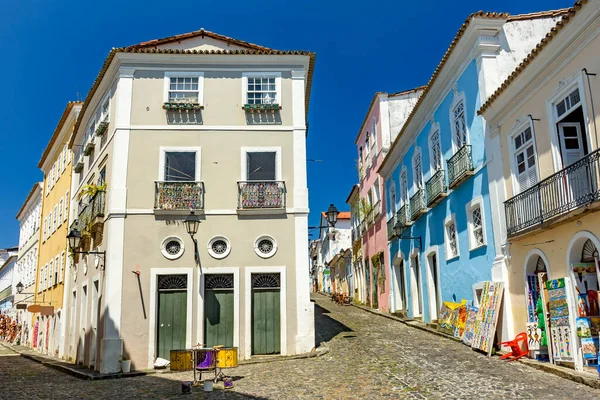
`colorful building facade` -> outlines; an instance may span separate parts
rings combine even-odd
[[[67,267],[69,256],[67,245],[68,224],[70,212],[71,168],[71,151],[67,148],[82,104],[78,102],[69,102],[46,148],[38,165],[44,175],[44,187],[42,197],[41,226],[41,234],[39,246],[34,301],[37,311],[32,311],[31,305],[28,309],[34,313],[33,326],[33,348],[43,353],[63,357],[65,353],[65,312],[63,306],[66,278],[69,271]]]
[[[421,94],[422,88],[415,89],[393,94],[379,92],[375,94],[355,141],[358,153],[358,170],[359,174],[358,195],[359,199],[354,204],[354,209],[359,221],[357,232],[361,242],[361,272],[364,277],[364,291],[361,295],[369,306],[385,311],[389,311],[390,288],[390,261],[387,249],[387,238],[385,212],[388,204],[384,195],[382,179],[376,171],[383,161],[393,141]]]
[[[495,216],[491,211],[484,138],[484,120],[476,113],[483,101],[498,85],[496,78],[506,76],[538,41],[549,31],[559,17],[554,12],[515,16],[480,12],[470,16],[462,26],[393,144],[378,172],[384,177],[386,198],[390,205],[387,212],[388,226],[398,225],[402,232],[399,237],[390,231],[389,252],[392,268],[392,311],[403,310],[412,318],[420,318],[427,322],[436,321],[443,301],[472,300],[477,306],[481,283],[492,279],[492,270],[497,259],[492,221]]]
[[[585,369],[596,363],[598,354],[586,354],[584,343],[594,340],[582,329],[577,330],[576,323],[584,326],[600,319],[598,297],[600,234],[600,152],[597,127],[600,123],[600,115],[593,102],[600,92],[598,77],[600,62],[597,56],[600,46],[600,10],[596,3],[583,1],[568,10],[568,14],[511,75],[478,111],[487,121],[487,149],[490,160],[490,188],[495,194],[491,204],[501,218],[493,222],[507,265],[504,311],[506,320],[505,340],[521,332],[532,332],[541,338],[542,326],[548,344],[534,343],[535,356]],[[549,293],[553,283],[566,282],[562,290],[567,293],[568,315],[561,319],[555,318],[553,306],[557,301]],[[543,312],[538,314],[538,299]]]

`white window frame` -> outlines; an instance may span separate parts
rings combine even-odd
[[[443,154],[441,148],[441,135],[439,123],[436,122],[432,124],[428,138],[429,149],[430,159],[430,165],[431,177],[437,172],[444,169],[443,167],[444,163]],[[440,163],[439,168],[436,168],[434,161],[435,157],[434,156],[434,137],[437,133],[437,140],[439,147],[439,153]]]
[[[110,117],[110,111],[111,101],[110,90],[102,99],[100,103],[99,102],[100,121],[102,122],[106,120],[107,123],[110,119],[110,118],[105,119],[107,116]],[[108,101],[108,106],[106,114],[103,109],[104,104],[107,103]],[[168,92],[167,95],[168,97]]]
[[[159,162],[158,181],[165,181],[165,158],[166,152],[196,152],[196,162],[195,173],[196,177],[195,181],[197,182],[201,181],[201,146],[187,147],[181,147],[161,146],[159,150]]]
[[[465,93],[461,91],[457,93],[455,92],[453,100],[450,106],[449,113],[449,117],[452,136],[451,136],[453,151],[454,154],[463,146],[459,147],[456,140],[456,133],[454,115],[454,109],[458,106],[460,102],[463,102],[464,107],[465,125],[465,135],[466,139],[464,145],[470,144],[470,135],[468,123],[467,106]]]
[[[282,181],[282,168],[281,151],[281,147],[241,147],[241,159],[240,157],[241,164],[241,181],[247,181],[247,172],[246,168],[247,164],[247,153],[258,152],[276,152],[275,163],[276,181]]]
[[[398,208],[397,205],[398,196],[396,192],[396,185],[394,180],[392,178],[389,188],[389,201],[390,201],[388,209],[389,211],[389,218],[392,218],[397,211]]]
[[[247,88],[248,88],[248,77],[257,78],[275,78],[275,91],[276,89],[275,103],[281,106],[282,104],[282,91],[281,72],[243,72],[242,75],[242,104],[248,104]]]
[[[54,260],[54,267],[52,279],[53,285],[57,285],[60,281],[60,272],[59,255],[57,255]]]
[[[404,164],[401,169],[400,176],[400,207],[401,207],[409,203],[410,199],[408,187],[407,167]],[[405,192],[406,196],[402,196]]]
[[[540,182],[539,163],[539,159],[537,149],[535,133],[533,124],[529,117],[523,117],[523,122],[517,122],[508,136],[508,148],[510,152],[510,163],[513,195],[517,195],[521,192],[518,180],[518,166],[516,162],[516,152],[517,150],[514,143],[515,138],[529,128],[531,129],[533,149],[536,164],[535,166],[535,170],[537,182]]]
[[[423,162],[422,153],[420,147],[415,147],[411,161],[413,173],[413,194],[417,192],[419,189],[423,189]],[[419,157],[420,169],[420,176],[417,176],[417,170],[415,161],[417,160],[417,156]]]
[[[466,211],[468,227],[469,246],[469,250],[471,251],[487,246],[487,242],[485,214],[484,204],[482,196],[477,196],[467,203],[465,207]],[[474,231],[473,210],[479,208],[481,216],[481,226],[483,238],[483,244],[477,244]]]
[[[62,283],[64,279],[64,275],[65,257],[65,251],[62,251],[61,255],[60,256],[60,264],[59,275],[59,283]]]
[[[459,236],[457,227],[455,214],[451,214],[445,218],[444,223],[444,232],[445,250],[446,262],[460,257],[460,253]],[[450,244],[450,238],[448,234],[448,228],[451,223],[453,223],[455,228],[456,238],[456,245],[457,253],[456,255],[452,255]]]
[[[204,106],[204,72],[194,71],[165,71],[164,76],[163,101],[163,103],[169,102],[170,78],[175,77],[181,77],[198,78],[198,102],[200,106]],[[110,103],[109,105],[109,111],[110,109]]]
[[[64,213],[63,215],[64,209],[64,198],[61,197],[59,201],[58,208],[58,212],[57,225],[58,227],[61,226],[64,220]]]
[[[69,196],[69,192],[67,189],[65,196],[65,201],[64,205],[65,207],[63,215],[63,222],[67,220],[69,211],[69,207],[70,201]]]
[[[560,81],[558,86],[554,91],[552,95],[546,102],[549,128],[555,173],[563,169],[562,160],[559,143],[559,135],[557,123],[569,115],[577,107],[572,107],[562,116],[558,117],[555,105],[576,88],[579,88],[580,98],[580,104],[583,111],[585,132],[587,145],[588,155],[592,150],[591,146],[592,142],[590,135],[592,131],[590,125],[590,120],[587,108],[587,100],[588,95],[585,89],[583,71],[579,71]]]

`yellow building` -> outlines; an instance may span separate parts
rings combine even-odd
[[[593,339],[591,334],[600,323],[599,285],[600,211],[600,154],[598,132],[600,121],[598,103],[600,99],[600,9],[597,2],[579,1],[479,110],[487,122],[486,144],[495,236],[503,250],[507,267],[502,278],[506,284],[503,309],[506,314],[503,341],[521,332],[532,333],[533,337],[541,337],[542,329],[547,337],[547,347],[530,340],[531,355],[582,370],[596,362],[597,352],[589,351]],[[591,329],[580,329],[580,324],[591,325]],[[538,303],[544,311],[538,312]]]
[[[64,353],[65,317],[62,307],[67,273],[68,258],[67,239],[70,207],[69,196],[71,184],[71,164],[72,156],[68,146],[81,106],[80,102],[69,102],[38,165],[44,175],[44,182],[42,198],[41,231],[35,289],[35,305],[31,311],[37,311],[34,315],[33,347],[43,353],[62,357]]]

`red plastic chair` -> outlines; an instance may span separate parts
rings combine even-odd
[[[501,356],[500,359],[509,359],[509,361],[513,361],[518,359],[524,356],[528,356],[529,351],[528,348],[528,335],[524,332],[517,335],[514,340],[503,342],[498,343],[499,346],[505,345],[511,348],[512,352]],[[520,341],[522,344],[521,346]]]

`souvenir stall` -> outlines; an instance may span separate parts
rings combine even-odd
[[[548,335],[546,327],[548,326],[548,295],[545,283],[547,280],[547,275],[545,271],[545,266],[541,258],[538,258],[538,264],[534,273],[527,275],[526,287],[527,315],[526,331],[528,341],[529,357],[541,361],[550,361],[550,355],[548,349]]]
[[[580,362],[584,368],[589,367],[597,368],[598,364],[599,337],[600,319],[600,306],[598,301],[599,281],[597,259],[593,262],[572,264],[572,270],[575,306],[576,344],[580,350],[578,354],[581,358]]]

